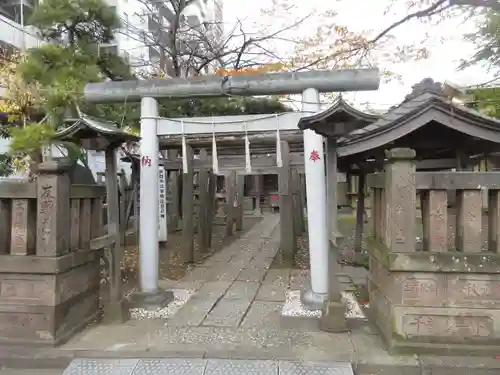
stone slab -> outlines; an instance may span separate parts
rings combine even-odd
[[[238,281],[250,282],[254,282],[258,283],[262,281],[264,278],[267,271],[268,270],[261,267],[253,266],[250,264],[249,266],[240,272],[237,278]]]
[[[282,283],[286,285],[288,285],[290,280],[290,276],[291,270],[287,268],[283,268],[285,269],[270,269],[267,273],[265,277],[263,282],[266,283],[278,283],[276,282]]]
[[[241,326],[242,328],[259,329],[266,328],[279,329],[281,320],[281,311],[283,307],[283,303],[278,302],[274,302],[254,301],[251,306],[245,317]]]
[[[220,297],[210,296],[206,296],[200,297],[192,296],[189,300],[174,316],[167,321],[167,325],[172,326],[196,326],[200,325],[207,316],[217,302]]]
[[[229,264],[226,264],[222,267],[213,268],[211,277],[207,280],[212,281],[225,281],[232,282],[236,280],[241,271],[241,268],[237,267],[231,267],[227,265]]]
[[[198,291],[196,296],[203,297],[216,297],[218,298],[224,295],[229,288],[233,283],[229,281],[213,281],[211,282],[206,282]]]
[[[230,299],[222,298],[217,304],[202,323],[202,325],[206,326],[229,327],[238,327],[245,315],[252,301],[251,299],[245,299],[241,298],[235,299]]]
[[[287,286],[278,284],[269,284],[263,283],[260,288],[255,299],[258,301],[281,302],[285,301],[286,297],[286,294],[288,290]]]
[[[261,301],[281,302],[285,301],[286,295],[288,288],[290,276],[290,269],[270,269],[267,273],[261,286],[256,296],[256,300]]]
[[[209,279],[212,275],[213,269],[210,267],[197,267],[192,270],[187,273],[187,274],[183,279],[183,281],[188,282],[196,282],[201,280],[205,280]]]
[[[235,299],[240,298],[244,299],[253,300],[258,290],[260,285],[257,283],[250,283],[239,281],[235,281],[227,291],[223,298]]]

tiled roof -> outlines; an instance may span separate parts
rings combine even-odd
[[[361,142],[365,139],[373,137],[380,133],[384,132],[406,123],[432,107],[439,108],[449,113],[450,116],[461,116],[466,117],[473,121],[475,126],[488,128],[490,130],[496,130],[500,132],[500,120],[485,115],[477,111],[458,104],[452,103],[449,99],[431,92],[424,92],[419,95],[409,98],[398,106],[392,109],[377,121],[369,125],[351,132],[338,140],[339,147],[345,146],[354,143]]]
[[[375,121],[381,117],[378,115],[363,112],[356,109],[343,100],[342,96],[338,96],[337,98],[329,108],[325,110],[306,117],[303,117],[299,120],[298,127],[300,130],[310,129],[314,130],[314,124],[326,120],[330,117],[338,113],[345,113],[349,115],[354,119],[363,120],[367,122],[371,122]]]
[[[101,135],[113,138],[117,141],[127,142],[130,141],[137,141],[141,138],[128,133],[121,129],[113,122],[107,120],[99,119],[79,112],[79,118],[75,123],[68,127],[57,132],[54,138],[65,139],[76,136],[81,131],[89,130]]]

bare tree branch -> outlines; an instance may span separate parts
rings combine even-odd
[[[130,38],[139,42],[143,45],[157,51],[160,57],[154,64],[154,70],[159,74],[171,76],[184,76],[188,74],[203,74],[208,67],[217,68],[231,68],[237,70],[264,64],[271,62],[284,61],[270,46],[274,43],[294,43],[293,38],[287,38],[285,34],[299,25],[311,15],[307,15],[279,29],[268,32],[258,32],[248,33],[244,28],[242,20],[237,20],[235,25],[224,36],[216,34],[221,25],[218,21],[205,22],[201,24],[192,24],[185,16],[185,9],[196,0],[166,0],[160,1],[140,0],[143,6],[140,16],[148,21],[148,31],[141,27],[137,27],[130,22],[124,22],[124,30]],[[159,12],[159,6],[168,6],[170,15],[168,23],[151,21]],[[149,71],[153,68],[150,57],[146,56],[133,64]],[[151,25],[157,26],[153,31]]]

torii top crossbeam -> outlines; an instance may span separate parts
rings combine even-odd
[[[378,89],[380,81],[379,69],[357,69],[355,70],[332,70],[261,74],[257,75],[219,77],[215,76],[206,76],[185,78],[140,80],[114,82],[92,83],[85,85],[84,96],[87,101],[95,103],[130,102],[139,101],[144,97],[163,98],[161,97],[174,98],[212,97],[230,95],[241,95],[245,96],[266,95],[299,94],[310,87],[320,92],[336,92],[374,90]]]

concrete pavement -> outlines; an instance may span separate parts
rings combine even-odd
[[[63,375],[279,375],[354,375],[353,371],[350,363],[334,362],[302,362],[247,360],[194,359],[172,358],[168,359],[119,359],[113,360],[75,359],[65,371]]]

